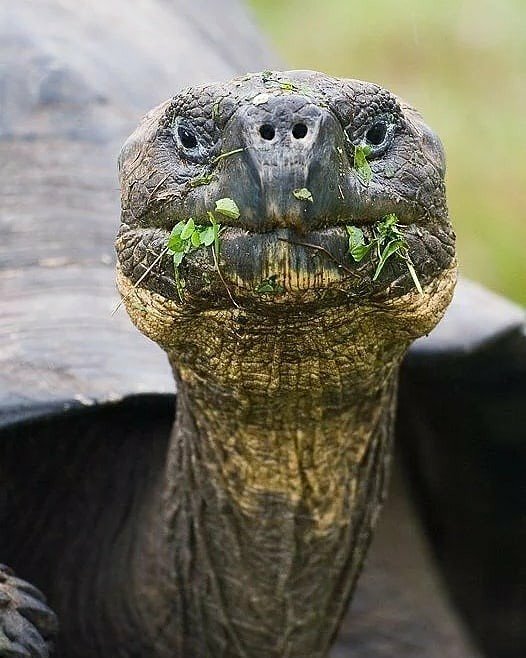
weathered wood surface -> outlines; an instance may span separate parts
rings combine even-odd
[[[125,0],[93,0],[88,4],[71,0],[0,0],[0,230],[0,427],[81,407],[96,413],[92,405],[118,401],[138,393],[172,393],[173,382],[161,351],[137,334],[123,312],[110,316],[117,299],[113,282],[113,237],[118,224],[119,206],[115,163],[120,144],[144,112],[183,86],[279,65],[237,2],[145,0],[132,5]],[[356,598],[352,627],[347,624],[333,656],[345,656],[353,645],[357,656],[469,657],[476,655],[463,644],[455,618],[445,605],[426,548],[422,548],[413,516],[402,496],[395,495],[388,506]],[[409,364],[423,364],[420,354],[447,362],[454,352],[456,363],[472,359],[496,336],[521,341],[523,311],[467,284],[460,286],[452,310],[435,334],[415,347]],[[429,384],[434,371],[424,369]],[[507,363],[517,351],[512,347]]]

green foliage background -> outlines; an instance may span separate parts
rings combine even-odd
[[[387,87],[417,107],[444,142],[448,159],[448,194],[451,217],[456,228],[461,272],[526,305],[526,0],[294,0],[250,0],[256,15],[280,54],[287,68],[313,68],[335,75],[375,81]]]

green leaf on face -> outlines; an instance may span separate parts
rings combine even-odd
[[[184,246],[184,241],[181,239],[180,234],[174,233],[173,230],[169,238],[167,246],[170,252],[178,252],[183,250]]]
[[[311,192],[306,188],[298,188],[293,190],[292,194],[299,200],[303,200],[308,201],[312,203],[313,201],[313,196]]]
[[[197,248],[201,245],[201,241],[200,234],[198,230],[194,230],[191,235],[190,238],[191,243],[193,247]]]
[[[186,240],[191,237],[192,233],[193,233],[195,228],[195,224],[193,218],[189,218],[183,228],[181,232],[180,236],[182,240]]]
[[[190,180],[189,183],[190,187],[194,188],[199,186],[208,185],[215,179],[215,175],[211,174],[207,175],[204,175]]]
[[[285,288],[281,284],[276,281],[278,275],[272,275],[264,280],[256,287],[255,291],[260,294],[279,294],[284,292]]]
[[[394,234],[401,237],[402,235],[398,225],[398,217],[392,213],[387,215],[377,224],[376,228],[378,232],[382,235],[388,236]]]
[[[346,225],[346,229],[349,236],[349,243],[357,246],[365,244],[364,235],[362,229],[352,225]]]
[[[177,269],[181,263],[185,255],[185,251],[181,251],[173,254],[173,256],[174,268]]]
[[[214,226],[209,226],[199,232],[200,241],[203,245],[208,247],[214,243],[215,237],[215,231]]]
[[[170,239],[175,236],[179,236],[181,232],[185,225],[185,221],[179,221],[173,228],[170,235]]]
[[[235,219],[239,218],[240,212],[237,205],[233,199],[229,198],[223,198],[216,201],[215,211],[225,216],[230,218]]]
[[[377,280],[385,264],[390,257],[404,248],[405,244],[405,240],[391,240],[383,249],[381,253],[379,262],[377,268],[373,277],[373,281]]]
[[[207,214],[210,221],[212,225],[214,232],[214,250],[217,261],[219,258],[219,249],[220,245],[219,241],[219,237],[221,226],[217,221],[213,213],[208,210]]]
[[[372,247],[372,244],[366,245],[365,242],[363,232],[360,228],[351,225],[345,226],[349,236],[349,253],[356,262],[360,262],[368,254]]]
[[[349,253],[356,262],[360,262],[371,250],[375,249],[379,261],[372,280],[377,280],[387,261],[395,255],[405,262],[412,279],[419,293],[423,295],[423,290],[410,257],[408,244],[405,235],[396,215],[392,213],[385,216],[373,226],[373,236],[367,245],[362,229],[348,224],[346,228],[349,238]]]
[[[369,146],[361,144],[355,146],[354,157],[354,166],[360,178],[364,183],[368,184],[372,178],[372,170],[367,158],[373,150]]]

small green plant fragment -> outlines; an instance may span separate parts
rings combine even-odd
[[[373,247],[373,243],[366,244],[364,237],[363,232],[360,228],[353,226],[348,226],[346,227],[349,237],[349,253],[356,262],[360,262],[370,252]]]
[[[355,146],[354,155],[354,166],[360,178],[364,183],[368,184],[372,178],[372,169],[367,159],[373,150],[367,145],[360,144]]]
[[[214,244],[214,260],[218,260],[216,254],[219,248],[219,234],[220,226],[210,212],[209,216],[212,226],[206,226],[195,224],[194,218],[190,218],[186,221],[179,221],[173,228],[168,239],[167,250],[172,256],[174,266],[175,282],[179,297],[183,302],[184,282],[180,276],[179,267],[188,253],[202,247],[208,247]]]
[[[388,260],[395,255],[404,261],[412,279],[419,293],[423,295],[423,290],[415,270],[410,256],[407,241],[398,222],[396,214],[389,214],[373,227],[373,237],[370,242],[366,244],[363,232],[360,228],[350,225],[346,227],[349,237],[349,253],[356,262],[361,262],[366,255],[375,250],[378,259],[378,263],[373,277],[373,281],[377,280]]]
[[[214,103],[212,110],[212,117],[214,121],[218,121],[217,120],[219,117],[219,108],[221,100],[221,99]]]
[[[236,219],[240,217],[240,212],[238,207],[234,200],[230,198],[223,198],[216,201],[215,207],[215,211],[227,217],[232,219]]]
[[[243,152],[246,148],[238,148],[227,152],[219,154],[214,158],[212,160],[212,164],[215,164],[221,160],[227,157],[229,157],[237,153]]]
[[[193,231],[190,237],[191,242],[192,246],[196,247],[196,248],[200,246],[201,244],[201,240],[200,235],[198,231]]]
[[[189,218],[186,223],[183,227],[180,234],[180,239],[183,241],[190,239],[195,230],[195,223],[193,218]]]
[[[217,260],[219,257],[219,240],[220,226],[212,212],[208,211],[207,214],[212,225],[211,228],[212,243],[214,244],[214,249],[213,253]]]
[[[212,245],[215,240],[215,234],[216,232],[214,226],[207,227],[199,233],[200,244],[201,244],[207,247]]]
[[[311,192],[306,188],[298,188],[293,190],[292,194],[299,200],[303,200],[308,201],[312,203],[313,201],[313,196]]]
[[[189,182],[190,187],[194,188],[199,186],[208,185],[216,178],[214,174],[205,175],[191,179]]]
[[[277,275],[272,275],[264,280],[256,287],[255,291],[260,294],[279,294],[284,292],[284,288],[281,284],[277,282]]]
[[[269,85],[274,85],[283,91],[301,93],[308,96],[314,95],[314,90],[306,84],[299,85],[290,80],[279,77],[279,72],[265,71],[261,74],[264,84]]]
[[[372,280],[376,280],[380,274],[388,259],[392,256],[396,254],[402,257],[402,251],[405,245],[405,240],[399,240],[395,239],[388,242],[386,246],[382,249],[377,267],[374,275]]]

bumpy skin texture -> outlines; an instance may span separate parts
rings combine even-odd
[[[407,237],[412,257],[424,282],[436,277],[454,258],[454,241],[447,215],[444,185],[445,160],[441,144],[419,115],[381,87],[370,83],[337,79],[311,72],[286,73],[281,78],[296,91],[283,90],[273,79],[258,75],[230,83],[187,89],[151,112],[123,147],[120,160],[122,195],[122,224],[117,243],[121,272],[135,282],[162,251],[175,218],[192,217],[207,224],[206,210],[213,210],[216,198],[234,197],[242,213],[239,220],[221,219],[229,228],[223,239],[225,277],[230,277],[242,296],[248,286],[248,303],[252,302],[254,286],[275,270],[275,262],[290,252],[270,230],[281,229],[280,237],[289,237],[293,228],[316,244],[321,241],[341,263],[348,260],[345,224],[367,225],[390,213],[396,213],[400,221],[408,225]],[[289,289],[326,288],[326,280],[316,282],[321,266],[330,283],[342,284],[341,268],[327,258],[313,257],[313,250],[297,248],[294,255],[302,280],[290,280]],[[406,267],[393,259],[377,282],[372,283],[373,262],[344,286],[350,292],[378,292],[394,284],[398,295],[414,288]],[[191,294],[211,298],[203,269],[212,281],[211,287],[228,306],[232,303],[217,277],[210,254],[187,259],[185,277]],[[354,146],[365,142],[366,131],[378,120],[385,120],[389,127],[387,138],[369,157],[373,174],[370,183],[365,186],[352,168]],[[309,123],[312,106],[322,113],[320,135],[313,129],[303,141],[278,133],[272,143],[259,137],[258,128],[268,123]],[[177,299],[170,256],[166,255],[157,269],[141,285],[170,299]],[[178,146],[177,129],[180,125],[195,133],[199,147],[191,151]],[[313,204],[292,198],[292,188],[306,186],[313,193]],[[192,181],[212,174],[211,184],[192,187]],[[235,153],[214,163],[216,156],[244,148],[244,153]],[[287,204],[279,196],[281,189],[293,203]],[[259,104],[263,93],[270,96],[268,102]],[[310,159],[310,169],[305,176],[305,159]]]
[[[117,240],[118,284],[132,321],[167,352],[178,383],[178,406],[162,490],[162,506],[152,508],[151,559],[166,565],[166,581],[158,591],[144,581],[141,600],[154,656],[274,657],[326,657],[360,571],[384,494],[388,467],[398,367],[411,341],[433,329],[449,303],[455,280],[454,237],[447,216],[444,186],[444,158],[441,144],[415,111],[375,84],[331,78],[314,72],[262,73],[221,84],[189,89],[152,111],[126,143],[121,154],[122,224]],[[216,199],[232,197],[239,206],[240,218],[222,218],[221,251],[217,265],[210,247],[188,253],[179,271],[185,294],[178,292],[166,242],[172,226],[190,216],[204,225]],[[349,259],[346,225],[359,226],[370,239],[375,221],[396,212],[424,293],[418,294],[404,261],[391,257],[376,281],[372,278],[378,262],[374,253],[358,265]],[[354,146],[370,142],[371,181],[362,180],[354,165]],[[277,295],[259,295],[257,285],[271,275],[281,285]],[[295,198],[292,190],[304,187],[312,191],[312,202]]]
[[[44,595],[36,588],[23,580],[16,578],[13,572],[7,567],[0,565],[0,655],[4,658],[48,658],[52,646],[52,638],[56,635],[58,624],[55,614],[48,608]]]

